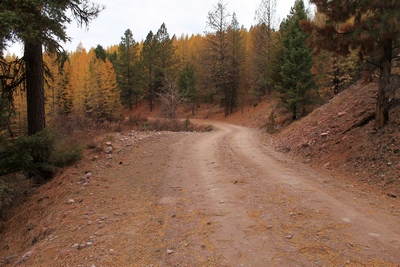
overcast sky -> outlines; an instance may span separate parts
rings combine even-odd
[[[130,28],[136,41],[140,41],[145,39],[151,29],[155,34],[164,22],[170,36],[175,35],[180,36],[183,34],[202,34],[206,29],[207,15],[209,11],[212,11],[218,0],[121,0],[93,0],[91,1],[106,7],[100,14],[99,17],[90,23],[88,31],[78,28],[75,22],[72,22],[68,29],[67,33],[73,40],[63,46],[67,51],[75,51],[80,42],[87,50],[100,44],[105,48],[119,43],[126,29]],[[239,23],[248,29],[254,24],[254,18],[255,12],[260,4],[261,0],[225,0],[229,14],[235,12]],[[294,4],[295,0],[277,0],[277,16],[280,21],[285,18]],[[19,49],[14,47],[12,53]],[[305,0],[306,6],[309,2]]]

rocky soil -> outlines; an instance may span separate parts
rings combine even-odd
[[[377,84],[372,83],[368,85],[357,84],[342,93],[323,106],[317,109],[307,117],[295,123],[275,136],[271,137],[271,141],[276,149],[301,158],[304,162],[316,167],[325,169],[334,174],[342,176],[350,182],[368,185],[375,185],[376,190],[381,190],[383,194],[393,198],[400,197],[400,106],[393,105],[390,111],[390,123],[385,127],[377,131],[374,128],[374,113],[376,100]]]
[[[376,86],[358,84],[343,92],[305,118],[271,136],[263,130],[248,129],[215,121],[216,130],[210,133],[140,132],[132,129],[98,136],[92,142],[98,146],[86,151],[85,159],[75,166],[62,170],[56,178],[41,187],[32,188],[5,210],[0,225],[0,266],[221,266],[400,266],[399,252],[400,216],[400,108],[394,105],[391,110],[389,126],[377,131],[373,129],[373,112],[375,104]],[[239,125],[247,125],[258,129],[265,124],[271,111],[272,104],[266,101],[225,118],[216,110],[199,110],[197,117],[222,120]],[[17,177],[16,182],[25,182]]]

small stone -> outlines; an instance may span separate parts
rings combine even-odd
[[[174,251],[170,249],[167,249],[166,252],[168,254],[172,254]]]
[[[89,225],[93,224],[92,223],[92,221],[90,220],[86,223]]]
[[[87,242],[86,245],[89,246],[93,245],[93,243],[91,242]]]
[[[267,228],[268,229],[272,229],[274,227],[272,225],[268,225]]]
[[[345,111],[341,112],[339,112],[338,115],[338,117],[341,117],[347,114],[347,112]]]
[[[76,202],[75,201],[74,199],[69,199],[68,202],[68,204],[72,204]]]
[[[100,220],[104,220],[108,217],[104,216],[100,218],[102,219]]]
[[[26,259],[30,257],[31,257],[33,252],[31,251],[29,251],[25,253],[22,257],[22,259]]]
[[[88,178],[90,177],[94,174],[92,172],[88,172],[84,175]]]
[[[84,244],[79,244],[78,246],[78,250],[80,250],[84,249],[86,245]]]
[[[104,150],[105,153],[107,154],[111,154],[113,152],[113,148],[111,146],[107,146]]]
[[[105,143],[107,147],[108,146],[112,146],[112,142],[109,141]]]
[[[73,247],[74,249],[79,247],[79,245],[80,244],[76,243],[72,245],[72,249]]]
[[[292,239],[293,237],[293,235],[289,234],[290,235],[286,235],[285,238],[288,239]]]

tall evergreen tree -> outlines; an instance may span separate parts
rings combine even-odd
[[[296,1],[285,21],[281,25],[281,29],[283,40],[283,62],[280,73],[282,81],[277,88],[281,98],[287,109],[292,112],[292,120],[296,120],[299,116],[304,115],[306,106],[309,100],[307,97],[307,93],[314,87],[313,76],[311,69],[313,65],[313,60],[311,52],[307,45],[307,35],[300,26],[300,21],[307,19],[304,3],[302,0],[296,0]]]
[[[157,40],[158,46],[158,53],[160,58],[159,67],[162,73],[166,76],[173,79],[176,75],[176,71],[178,60],[175,54],[176,48],[174,45],[173,40],[175,37],[170,38],[169,34],[166,27],[164,22],[160,27],[155,36]]]
[[[121,90],[121,100],[124,105],[129,107],[131,111],[133,107],[133,100],[137,104],[140,93],[140,89],[135,81],[137,77],[138,48],[138,43],[134,40],[132,31],[128,28],[125,32],[123,37],[121,37],[121,41],[118,48],[118,58],[116,66],[117,78],[118,83]]]
[[[71,22],[71,14],[76,20],[80,26],[87,26],[91,20],[97,17],[102,8],[97,5],[93,4],[88,0],[61,0],[57,1],[43,0],[37,0],[33,1],[29,0],[1,0],[0,23],[1,34],[0,48],[3,49],[5,41],[12,41],[18,40],[24,43],[24,58],[26,65],[26,86],[28,117],[28,134],[32,135],[44,129],[46,125],[45,120],[44,85],[44,71],[42,46],[54,51],[60,49],[59,41],[67,41],[69,38],[66,33],[66,25]]]
[[[140,53],[141,80],[142,84],[143,83],[145,95],[149,101],[150,113],[153,109],[153,102],[156,96],[156,81],[155,77],[156,73],[156,70],[160,64],[159,63],[160,57],[159,59],[158,41],[155,37],[152,31],[150,31],[147,36],[143,44],[143,47]]]
[[[312,34],[313,38],[310,43],[317,50],[322,48],[343,55],[348,55],[351,48],[359,48],[360,54],[363,58],[367,58],[380,70],[379,81],[379,85],[375,116],[375,128],[379,129],[385,125],[389,118],[389,101],[388,90],[390,83],[393,55],[397,55],[399,52],[393,53],[394,49],[399,48],[400,22],[400,1],[360,1],[338,0],[311,0],[317,7],[318,12],[322,13],[326,16],[325,25],[318,26],[310,22],[302,24],[304,28]]]

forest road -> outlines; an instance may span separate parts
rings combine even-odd
[[[164,155],[167,159],[157,197],[157,211],[155,217],[160,229],[155,230],[162,239],[162,249],[157,250],[159,256],[155,259],[154,266],[360,266],[400,266],[400,209],[399,200],[348,183],[344,180],[333,178],[334,172],[318,172],[309,166],[274,150],[259,130],[217,122],[213,123],[215,130],[207,133],[198,133],[184,136],[171,145]]]

